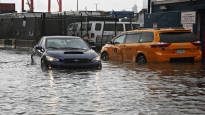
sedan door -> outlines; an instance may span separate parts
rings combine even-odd
[[[31,55],[32,63],[36,64],[40,64],[41,58],[41,57],[45,51],[43,43],[44,45],[45,41],[43,37],[36,46],[34,46],[33,50]]]

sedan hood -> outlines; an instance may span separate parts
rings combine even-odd
[[[47,55],[49,56],[63,60],[64,59],[74,59],[72,58],[77,59],[92,59],[98,56],[98,55],[94,50],[90,49],[91,50],[50,50],[46,51]]]

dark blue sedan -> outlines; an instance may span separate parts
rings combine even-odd
[[[42,70],[46,70],[56,68],[90,68],[101,69],[102,66],[101,63],[99,55],[92,49],[88,46],[86,42],[79,37],[71,36],[44,36],[46,37],[42,37],[38,44],[34,47],[31,55],[31,59],[32,63],[40,63],[41,65]]]

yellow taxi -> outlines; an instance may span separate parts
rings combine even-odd
[[[115,60],[127,62],[135,62],[139,63],[154,62],[164,62],[185,61],[189,61],[196,62],[201,60],[201,43],[191,31],[192,30],[178,29],[174,29],[168,28],[170,29],[150,29],[136,30],[124,32],[112,39],[112,41],[104,46],[101,50],[100,55],[102,60],[106,61],[111,60]]]

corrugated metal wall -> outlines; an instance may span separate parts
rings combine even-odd
[[[145,14],[145,21],[144,26],[147,28],[153,28],[153,24],[155,24],[156,23],[158,28],[166,28],[173,27],[171,28],[179,27],[183,27],[183,25],[181,23],[181,11],[175,11],[170,12],[163,12],[148,14],[149,13]],[[197,34],[197,25],[198,17],[196,17],[196,24],[193,24],[193,32]],[[197,14],[198,16],[198,13]]]
[[[145,22],[144,26],[150,28],[152,28],[154,23],[157,23],[157,25],[159,28],[172,27],[182,27],[181,23],[180,25],[181,17],[180,19],[181,13],[179,12],[167,12],[165,13],[159,13],[145,14],[145,20],[144,24]]]

